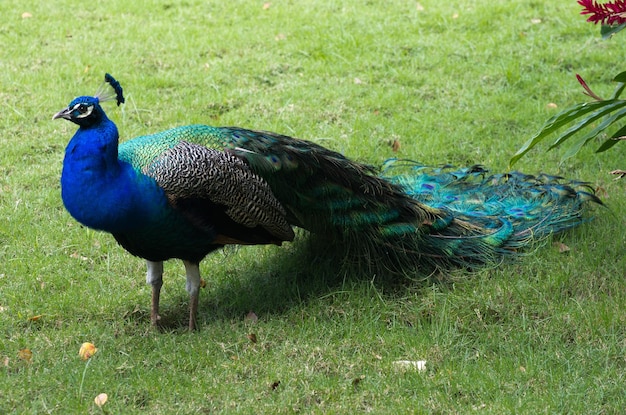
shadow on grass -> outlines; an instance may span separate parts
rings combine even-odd
[[[311,301],[339,291],[357,290],[362,284],[372,288],[375,296],[394,301],[436,285],[443,291],[449,290],[453,284],[472,278],[481,270],[497,267],[500,264],[482,265],[473,269],[460,267],[443,270],[431,268],[407,269],[406,274],[376,272],[343,263],[345,250],[320,238],[301,233],[295,241],[280,248],[268,250],[257,256],[253,253],[249,256],[226,255],[225,263],[219,271],[221,278],[212,279],[210,274],[205,276],[208,288],[201,291],[198,312],[198,324],[200,328],[214,324],[242,321],[250,311],[261,317],[278,316]],[[166,331],[185,332],[188,324],[188,297],[183,289],[175,293],[165,287],[161,297],[161,330]],[[149,296],[140,307],[122,313],[125,319],[136,326],[150,327]],[[522,262],[553,243],[555,239],[548,238],[528,247],[524,254],[514,255],[506,263],[516,263],[515,258]],[[585,230],[580,228],[568,232],[556,240],[580,239]]]
[[[445,274],[432,269],[412,270],[406,275],[376,273],[342,264],[345,253],[319,238],[302,235],[295,242],[265,256],[261,260],[247,264],[238,264],[229,258],[233,263],[224,265],[225,269],[240,269],[244,271],[217,281],[206,275],[208,290],[201,290],[198,313],[198,325],[200,329],[217,321],[240,321],[251,311],[260,316],[280,315],[295,307],[337,291],[352,290],[359,284],[366,284],[374,287],[377,295],[389,299],[400,298],[407,295],[407,289],[416,290],[435,284],[446,285],[457,279],[455,270]],[[183,291],[176,295],[168,295],[166,287],[162,292],[160,329],[164,331],[185,331],[188,323],[188,297]],[[150,325],[149,298],[146,298],[146,305],[124,313],[124,317],[138,325]],[[465,274],[462,269],[457,274]]]

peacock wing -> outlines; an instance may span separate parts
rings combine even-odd
[[[143,169],[145,174],[155,179],[158,184],[165,192],[171,204],[199,226],[213,226],[219,229],[219,234],[224,243],[277,243],[294,240],[294,233],[286,218],[286,211],[272,192],[268,184],[248,167],[245,162],[229,151],[222,151],[182,141],[164,152]],[[222,215],[231,224],[218,223]]]

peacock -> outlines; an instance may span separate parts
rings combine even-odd
[[[152,286],[151,323],[158,326],[160,294],[163,281],[163,261],[176,258],[184,262],[189,303],[189,330],[195,329],[201,279],[199,264],[208,254],[227,245],[281,244],[295,239],[294,226],[319,235],[333,245],[342,248],[347,262],[390,274],[412,272],[426,267],[477,266],[510,257],[535,241],[584,223],[583,211],[588,202],[602,203],[588,184],[548,175],[533,176],[517,172],[491,174],[480,164],[460,169],[452,166],[433,167],[406,160],[389,160],[379,169],[346,158],[341,154],[314,143],[270,132],[231,127],[188,125],[128,140],[120,144],[117,126],[107,116],[100,104],[107,101],[124,102],[122,86],[108,73],[96,96],[80,96],[52,118],[63,118],[78,125],[78,129],[66,147],[61,178],[62,201],[71,215],[84,226],[111,233],[118,243],[130,253],[147,261],[147,283]]]

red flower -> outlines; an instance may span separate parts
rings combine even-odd
[[[578,0],[578,2],[583,8],[581,14],[586,15],[586,14],[590,15],[587,20],[587,21],[595,23],[600,23],[604,25],[618,25],[626,23],[626,0],[616,0],[602,4],[592,0]]]

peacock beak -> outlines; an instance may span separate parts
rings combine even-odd
[[[69,107],[60,111],[54,115],[52,119],[54,120],[55,119],[61,118],[65,119],[70,120],[71,118],[72,109]]]

